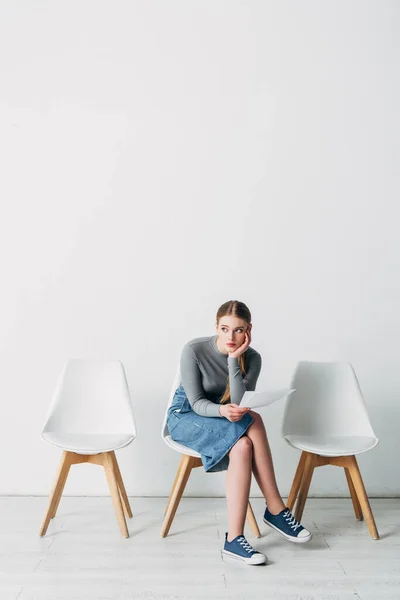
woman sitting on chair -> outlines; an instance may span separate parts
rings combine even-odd
[[[248,504],[252,471],[266,501],[264,521],[291,542],[303,543],[311,539],[311,533],[295,520],[289,509],[284,504],[277,488],[271,454],[263,421],[259,414],[240,405],[244,392],[255,390],[261,367],[261,355],[250,346],[252,325],[250,311],[244,303],[235,300],[226,302],[218,309],[216,319],[216,335],[196,338],[186,343],[182,350],[180,366],[181,384],[177,389],[168,412],[167,425],[172,439],[200,453],[205,471],[212,472],[227,470],[226,489],[228,512],[228,531],[225,535],[223,554],[238,559],[248,564],[266,564],[266,557],[251,546],[244,536],[244,526]]]

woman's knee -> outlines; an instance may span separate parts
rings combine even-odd
[[[230,456],[236,456],[247,457],[252,455],[253,447],[252,441],[250,439],[247,435],[243,435],[234,445],[229,453]]]
[[[254,422],[256,423],[263,422],[262,418],[260,414],[252,410],[250,410],[249,413],[252,417]]]
[[[253,418],[253,422],[250,426],[250,428],[260,428],[265,430],[265,428],[263,420],[260,414],[256,412],[252,411],[249,411],[249,413],[252,417]]]

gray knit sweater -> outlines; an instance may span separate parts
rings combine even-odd
[[[181,382],[193,410],[199,415],[211,417],[221,417],[219,412],[220,400],[226,388],[227,378],[229,373],[231,402],[239,405],[245,391],[254,391],[260,373],[262,362],[261,355],[251,347],[247,348],[246,378],[242,377],[240,370],[238,359],[222,353],[218,348],[216,342],[218,335],[196,338],[186,343],[182,350],[180,364]]]

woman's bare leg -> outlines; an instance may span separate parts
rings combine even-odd
[[[253,450],[253,473],[266,501],[269,511],[274,514],[278,514],[285,506],[280,495],[276,482],[271,452],[268,441],[266,432],[262,418],[257,412],[249,411],[254,420],[247,430],[246,434],[252,442]]]
[[[226,491],[228,510],[228,541],[232,541],[237,535],[243,535],[245,521],[249,497],[252,469],[253,448],[250,438],[246,436],[242,436],[231,449],[229,453],[229,464],[226,479]]]

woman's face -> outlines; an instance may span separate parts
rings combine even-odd
[[[225,316],[220,318],[219,322],[216,327],[216,331],[218,335],[218,345],[221,350],[223,349],[227,352],[233,352],[245,342],[245,334],[247,330],[251,331],[252,325],[247,323],[246,321],[234,316]]]

